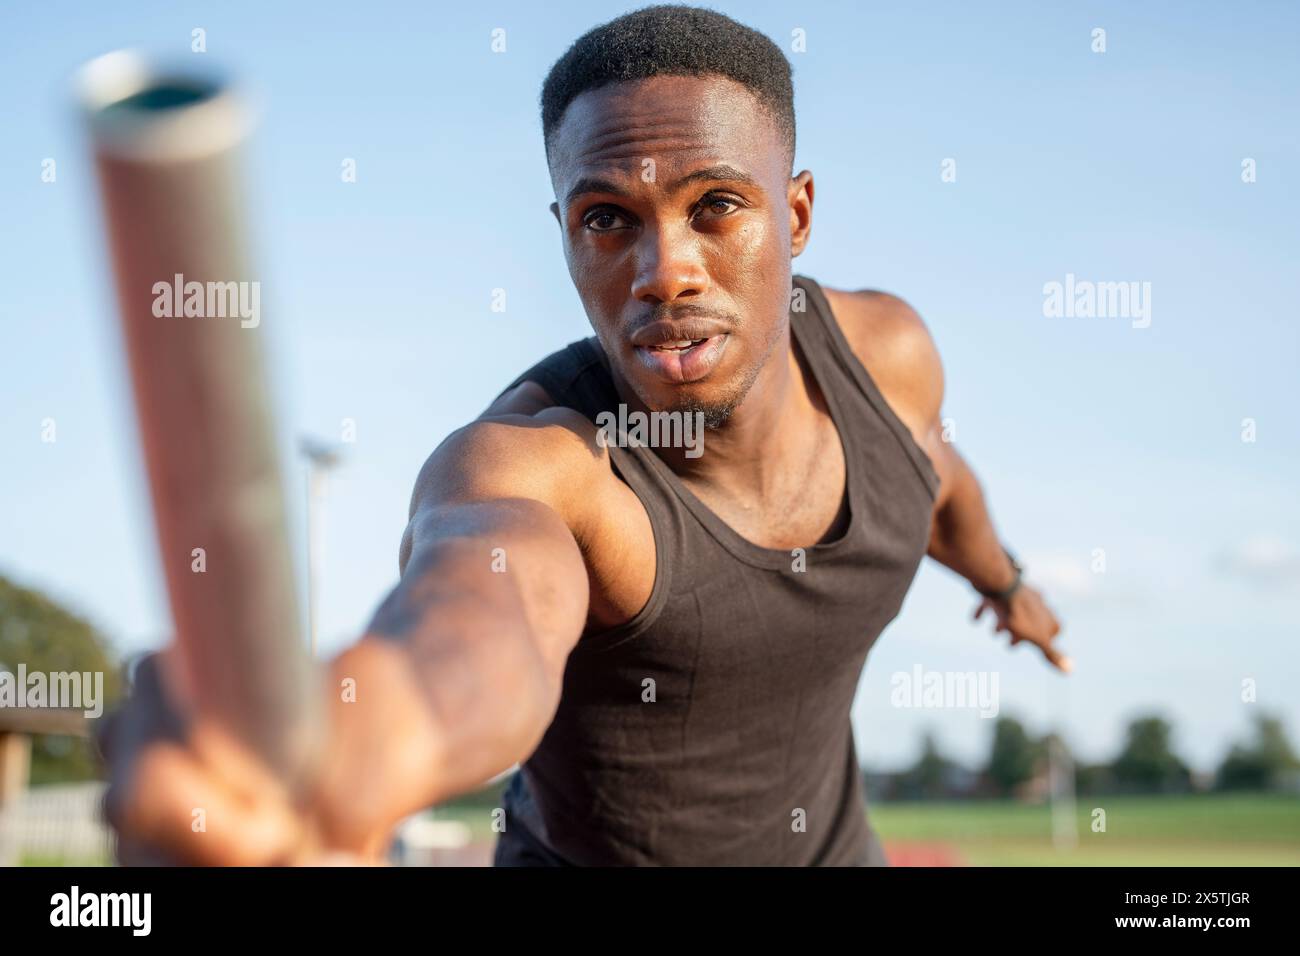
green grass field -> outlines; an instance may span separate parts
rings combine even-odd
[[[1004,801],[881,803],[871,805],[871,821],[897,863],[904,862],[908,853],[919,854],[922,864],[937,851],[955,863],[977,866],[1029,865],[1111,866],[1300,866],[1300,797],[1248,794],[1094,798],[1079,800],[1076,849],[1056,850],[1052,840],[1049,807]],[[496,838],[491,829],[491,810],[499,805],[499,785],[439,807],[434,814],[438,819],[463,821],[471,828],[475,842],[490,845]],[[103,864],[102,860],[69,860],[25,857],[24,865]],[[1092,832],[1092,810],[1098,807],[1106,811],[1106,832]]]
[[[998,801],[875,804],[871,809],[872,824],[887,844],[943,844],[968,865],[1174,866],[1197,865],[1300,865],[1300,797],[1252,794],[1081,798],[1078,805],[1077,848],[1057,851],[1051,839],[1051,819],[1048,807]],[[1106,832],[1092,832],[1092,809],[1106,810]]]
[[[1045,805],[1030,805],[1008,801],[877,803],[869,809],[873,825],[898,862],[912,849],[919,849],[923,863],[928,851],[937,849],[957,862],[977,866],[1033,865],[1093,866],[1300,865],[1300,797],[1244,794],[1079,798],[1077,820],[1078,845],[1072,850],[1057,850],[1052,842],[1050,809]],[[436,814],[441,819],[460,819],[470,826],[476,840],[494,840],[490,824],[491,807],[497,806],[498,787],[440,807]],[[1092,831],[1093,808],[1106,810],[1106,832]]]

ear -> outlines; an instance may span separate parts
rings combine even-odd
[[[813,174],[805,169],[791,179],[789,189],[790,227],[791,231],[791,255],[796,258],[804,251],[810,236],[814,189]]]
[[[560,217],[559,207],[557,202],[552,202],[549,207],[550,210],[558,224],[562,225],[562,221]]]

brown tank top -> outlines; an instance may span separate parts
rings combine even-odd
[[[849,714],[866,654],[883,629],[897,614],[927,547],[932,505],[940,482],[929,460],[885,401],[844,337],[818,283],[795,275],[808,307],[790,314],[792,334],[823,394],[844,448],[849,519],[839,537],[794,551],[761,547],[742,537],[700,501],[650,447],[610,447],[612,467],[646,507],[656,545],[656,576],[649,602],[628,623],[612,629],[584,632],[567,662],[559,709],[540,744],[507,789],[505,827],[495,857],[500,864],[852,865],[876,862],[877,849],[868,821]],[[618,397],[597,338],[569,344],[515,380],[538,382],[554,400],[590,417],[618,409]]]

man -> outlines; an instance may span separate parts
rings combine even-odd
[[[897,611],[925,553],[969,579],[1013,642],[1030,641],[1059,669],[1070,668],[1052,642],[1060,626],[999,542],[973,474],[940,432],[943,374],[933,342],[915,311],[890,294],[829,290],[791,270],[811,237],[813,175],[792,172],[795,133],[790,65],[771,40],[713,11],[655,6],[616,19],[582,37],[553,67],[542,92],[544,139],[566,261],[596,335],[544,359],[509,386],[480,418],[446,438],[419,474],[400,554],[402,577],[362,639],[330,665],[334,682],[354,681],[355,702],[331,691],[330,758],[308,806],[296,805],[240,758],[199,760],[189,742],[211,728],[177,726],[162,740],[147,701],[161,702],[159,667],[149,668],[111,756],[116,767],[108,810],[127,841],[203,863],[274,863],[329,849],[374,856],[397,820],[524,762],[508,793],[497,864],[868,864],[885,862],[866,817],[848,712],[868,649]],[[190,807],[206,806],[207,832],[196,837],[190,826]]]

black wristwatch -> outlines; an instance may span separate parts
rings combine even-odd
[[[1006,589],[999,591],[988,591],[981,589],[976,589],[982,596],[991,600],[1004,603],[1008,601],[1021,586],[1023,582],[1023,566],[1009,550],[1004,547],[1003,552],[1009,560],[1015,573],[1015,579]]]

